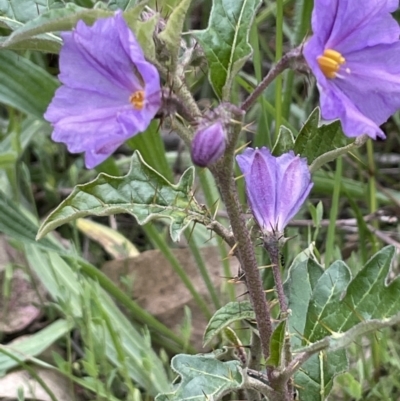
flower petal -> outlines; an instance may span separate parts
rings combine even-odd
[[[312,26],[314,35],[319,37],[321,42],[325,44],[325,49],[333,49],[340,52],[345,55],[350,52],[358,50],[367,46],[373,46],[377,44],[392,43],[398,40],[400,32],[399,24],[396,21],[390,14],[398,8],[399,4],[398,0],[370,0],[362,2],[362,6],[358,1],[340,0],[315,0],[312,20]]]
[[[246,183],[246,191],[249,205],[258,224],[262,230],[273,231],[276,227],[275,209],[276,199],[276,160],[267,148],[264,147],[260,149],[254,149],[248,148],[240,155],[236,157],[239,166],[244,176]]]
[[[122,12],[117,12],[114,17],[98,20],[90,28],[80,20],[72,33],[63,33],[64,44],[60,53],[60,79],[63,84],[57,91],[45,114],[45,118],[54,126],[53,140],[66,143],[70,152],[86,152],[86,165],[91,168],[105,159],[127,139],[145,130],[159,109],[161,102],[160,78],[156,68],[145,60],[143,52],[122,16]],[[140,103],[132,104],[131,97],[134,93]]]
[[[366,134],[375,140],[378,137],[385,138],[385,135],[376,123],[362,113],[360,111],[354,103],[342,92],[334,86],[328,89],[322,87],[318,85],[320,95],[321,113],[323,118],[327,120],[333,120],[340,119],[343,131],[347,137],[355,137]]]
[[[319,83],[322,115],[325,119],[335,119],[340,118],[344,132],[350,137],[366,134],[373,138],[380,137],[385,137],[379,126],[385,122],[393,114],[400,109],[400,42],[393,44],[370,47],[351,53],[342,67],[337,78],[324,81],[325,87]]]
[[[310,175],[306,160],[294,155],[292,151],[277,157],[272,156],[269,150],[265,147],[260,149],[253,149],[249,148],[236,158],[240,168],[245,177],[246,187],[246,191],[250,208],[259,226],[265,234],[273,232],[282,232],[289,221],[298,211],[308,195],[313,185]]]
[[[283,229],[299,210],[309,193],[313,185],[307,163],[307,159],[302,159],[291,151],[278,157],[276,161],[277,167],[277,194],[276,213],[275,213],[278,225],[278,231],[282,231]]]

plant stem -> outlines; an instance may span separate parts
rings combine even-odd
[[[274,280],[280,306],[281,315],[286,316],[288,309],[286,299],[283,288],[282,278],[280,270],[279,251],[279,240],[274,236],[272,237],[268,237],[264,239],[264,246],[269,254],[273,272]]]
[[[241,105],[241,110],[245,111],[249,110],[251,106],[255,103],[257,99],[274,79],[281,73],[288,68],[289,68],[293,61],[302,57],[300,48],[295,48],[284,55],[277,63],[268,73],[265,77],[249,96]]]
[[[336,221],[338,217],[340,196],[340,191],[342,176],[343,165],[341,156],[336,161],[336,168],[334,185],[332,199],[332,203],[330,211],[330,224],[328,228],[326,243],[326,249],[324,259],[324,263],[326,268],[329,266],[331,261],[334,250],[335,234],[336,225]]]
[[[267,360],[269,356],[270,339],[272,334],[272,325],[269,307],[266,300],[258,267],[250,234],[246,226],[246,221],[239,200],[235,182],[232,171],[233,161],[233,155],[227,154],[223,160],[210,168],[216,179],[221,195],[226,207],[232,229],[237,245],[236,249],[238,254],[239,261],[244,272],[249,295],[255,312],[257,324],[260,335],[261,346],[264,357]]]
[[[277,7],[276,22],[276,45],[275,62],[278,63],[282,59],[283,51],[282,47],[283,47],[283,0],[277,0],[276,3]],[[276,79],[275,100],[275,108],[276,112],[275,117],[275,137],[273,143],[274,143],[278,136],[281,124],[282,114],[282,75],[279,74]]]

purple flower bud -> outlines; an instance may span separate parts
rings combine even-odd
[[[146,129],[161,106],[160,77],[155,67],[146,61],[141,47],[126,23],[121,12],[117,12],[113,17],[98,20],[90,27],[80,20],[72,32],[61,33],[64,43],[60,53],[60,80],[63,85],[57,91],[44,116],[54,127],[52,139],[57,142],[64,142],[72,153],[85,152],[85,163],[88,168],[92,168],[106,159],[127,139]]]
[[[294,155],[292,151],[275,158],[266,147],[259,149],[248,148],[241,154],[236,157],[239,167],[244,175],[249,206],[257,222],[264,234],[278,232],[282,232],[285,227],[299,210],[309,193],[313,185],[310,175],[306,160]]]
[[[205,167],[217,161],[224,154],[226,146],[226,138],[223,126],[221,122],[216,122],[205,128],[198,129],[192,142],[191,155],[193,163],[201,167]]]

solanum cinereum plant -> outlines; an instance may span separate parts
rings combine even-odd
[[[249,29],[261,2],[255,0],[246,5],[244,12],[236,5],[215,0],[207,29],[193,32],[183,41],[180,33],[190,2],[185,0],[165,21],[160,19],[151,36],[145,38],[153,51],[143,48],[139,37],[135,36],[121,11],[90,26],[80,20],[74,31],[62,33],[63,45],[60,54],[60,86],[44,116],[53,126],[53,140],[66,144],[71,153],[85,153],[85,164],[90,169],[102,162],[129,138],[140,133],[144,136],[151,120],[162,114],[190,150],[194,164],[209,169],[213,176],[228,217],[228,223],[217,220],[211,210],[197,202],[191,188],[192,167],[176,187],[163,178],[152,187],[155,193],[141,193],[145,184],[136,177],[136,168],[152,171],[139,155],[135,154],[130,172],[124,177],[100,176],[88,186],[82,185],[47,218],[39,233],[39,238],[58,225],[90,213],[78,200],[89,191],[104,204],[110,203],[111,194],[99,188],[110,182],[117,197],[125,198],[124,189],[129,186],[131,207],[95,212],[99,215],[124,211],[132,214],[143,224],[152,219],[168,217],[171,221],[171,234],[175,240],[191,221],[204,225],[225,241],[240,264],[239,278],[246,284],[249,300],[228,303],[215,313],[206,330],[205,343],[225,331],[230,323],[240,319],[253,332],[249,346],[244,348],[238,338],[235,352],[192,356],[179,354],[172,359],[172,367],[181,377],[179,384],[170,387],[172,392],[158,395],[157,400],[216,400],[231,392],[243,390],[249,400],[293,400],[297,393],[302,401],[321,400],[329,394],[335,376],[348,369],[345,348],[363,334],[400,322],[397,279],[389,286],[384,282],[394,253],[393,247],[382,248],[353,278],[343,260],[323,266],[308,252],[295,257],[292,265],[283,269],[280,263],[281,248],[285,241],[285,227],[303,207],[313,187],[311,174],[322,165],[365,143],[367,138],[385,137],[380,125],[400,108],[400,60],[399,25],[391,14],[399,7],[398,0],[365,0],[362,5],[346,0],[316,0],[312,16],[312,35],[299,47],[288,51],[247,98],[240,104],[230,103],[233,80],[252,54],[248,41]],[[289,145],[279,135],[272,149],[248,147],[236,153],[245,139],[243,135],[246,115],[272,81],[287,68],[309,72],[315,77],[320,95],[320,109],[324,120],[339,120],[345,136],[357,138],[347,146],[320,147],[321,151],[315,151],[299,144],[305,140],[306,130],[301,130]],[[219,101],[211,110],[201,111],[186,81],[188,72],[200,64],[208,66],[209,81]],[[279,308],[273,307],[272,296],[266,296],[255,254],[255,244],[260,237],[269,256]],[[235,173],[236,160],[246,185],[247,205],[240,204]],[[323,133],[330,127],[316,124],[312,127],[314,137],[306,139],[324,141]],[[228,7],[237,25],[232,25],[220,7]],[[148,177],[149,188],[156,178],[160,180],[161,171]],[[248,209],[255,219],[252,232],[248,223]],[[157,14],[148,9],[143,19]],[[242,310],[251,313],[243,319]],[[221,33],[225,41],[215,40]]]

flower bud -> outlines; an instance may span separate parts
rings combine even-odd
[[[237,161],[245,179],[248,202],[253,215],[264,235],[282,233],[284,228],[299,210],[307,197],[313,185],[306,159],[297,156],[291,151],[278,157],[273,156],[267,148],[257,149],[247,148],[242,154],[237,156]]]
[[[199,128],[196,133],[192,142],[191,155],[193,163],[201,167],[205,167],[215,162],[223,156],[226,146],[226,138],[223,126],[221,122],[216,122],[204,128]]]

